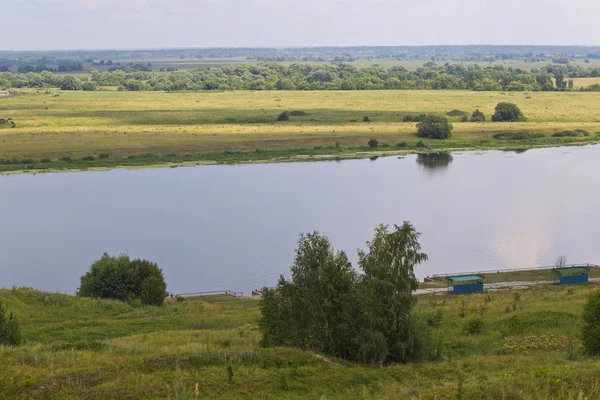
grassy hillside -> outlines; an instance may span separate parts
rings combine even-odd
[[[509,101],[518,104],[529,119],[527,123],[460,123],[458,117],[451,117],[455,127],[453,139],[441,141],[424,140],[429,149],[484,148],[507,148],[589,143],[599,141],[600,123],[596,111],[600,102],[600,93],[558,92],[537,93],[450,91],[363,91],[341,92],[234,92],[210,93],[119,92],[113,91],[89,92],[67,92],[53,91],[52,94],[31,94],[0,99],[0,118],[13,118],[18,127],[0,126],[0,158],[25,161],[18,169],[54,168],[82,168],[94,166],[141,165],[165,163],[174,161],[157,155],[187,156],[189,161],[237,162],[316,155],[346,156],[365,150],[368,140],[373,137],[390,146],[379,151],[418,151],[415,123],[401,123],[404,115],[424,113],[445,114],[453,109],[470,113],[479,107],[489,118],[498,102]],[[499,132],[529,131],[549,135],[559,130],[584,129],[592,133],[590,137],[543,138],[524,140],[495,140],[492,135]],[[305,116],[292,116],[290,121],[279,122],[275,120],[281,111],[305,111]],[[78,157],[81,164],[56,161],[62,157]],[[97,159],[101,153],[110,154],[111,158]],[[85,156],[93,156],[95,160],[80,160]],[[17,169],[2,164],[2,170]],[[264,152],[258,156],[253,154],[257,149]],[[366,115],[372,122],[362,122]],[[136,162],[126,156],[139,157]],[[45,158],[46,165],[39,164]]]
[[[84,399],[308,398],[321,399],[353,398],[478,399],[578,399],[600,397],[600,361],[582,355],[577,335],[585,295],[597,285],[573,287],[546,286],[520,292],[507,291],[456,297],[445,295],[420,297],[416,310],[426,316],[442,349],[439,361],[419,364],[384,366],[356,365],[295,349],[281,348],[264,349],[259,346],[260,335],[256,325],[259,314],[256,300],[221,297],[188,300],[182,303],[170,301],[162,308],[136,308],[114,301],[83,299],[61,294],[44,293],[24,288],[0,291],[0,298],[20,319],[26,343],[18,348],[0,347],[0,398],[32,399]],[[465,329],[469,320],[478,316],[484,319],[483,332],[470,335]]]

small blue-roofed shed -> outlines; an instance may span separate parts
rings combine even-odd
[[[479,275],[464,275],[460,276],[455,276],[447,277],[446,279],[448,283],[448,293],[455,294],[461,294],[483,292],[484,290],[483,277]]]
[[[556,268],[552,269],[555,284],[584,284],[588,283],[589,268],[582,266],[574,266],[570,267]]]

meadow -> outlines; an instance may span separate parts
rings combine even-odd
[[[9,124],[0,125],[0,157],[10,161],[0,165],[3,171],[24,169],[108,167],[130,164],[126,157],[138,158],[135,165],[163,164],[171,161],[159,156],[186,157],[188,161],[217,162],[240,162],[289,159],[296,157],[319,156],[351,157],[369,150],[395,152],[454,149],[525,148],[539,146],[592,143],[597,141],[600,123],[596,110],[600,104],[600,92],[535,92],[411,91],[323,91],[314,92],[292,91],[245,91],[202,93],[120,92],[113,90],[86,92],[51,90],[50,94],[29,90],[23,94],[0,99],[0,118],[12,118],[18,126],[12,129]],[[454,125],[453,138],[444,141],[425,140],[418,148],[415,123],[402,122],[403,116],[430,113],[445,115],[452,110],[460,110],[469,114],[476,109],[483,111],[489,119],[497,103],[502,101],[515,102],[528,118],[528,122],[512,123],[478,123],[460,122],[460,116],[449,117]],[[523,131],[543,134],[548,137],[526,140],[498,140],[493,137],[496,133]],[[555,131],[583,129],[592,133],[589,137],[550,137]],[[290,121],[277,121],[278,114],[284,111],[302,111],[303,115],[290,117]],[[65,157],[82,159],[87,156],[86,163],[57,162]],[[376,138],[380,145],[376,150],[366,147],[370,138]],[[14,167],[10,162],[28,164]],[[362,122],[366,116],[371,122]]]
[[[25,343],[17,347],[0,347],[0,398],[23,399],[193,399],[201,398],[322,399],[354,398],[375,399],[591,399],[600,396],[600,359],[583,355],[578,334],[581,324],[581,313],[587,294],[599,286],[592,284],[586,286],[564,287],[550,285],[522,291],[500,291],[462,296],[428,295],[419,297],[416,311],[431,328],[438,357],[437,361],[400,365],[359,365],[297,349],[261,347],[257,324],[259,313],[257,300],[228,297],[191,298],[180,303],[170,298],[164,307],[136,308],[117,301],[88,299],[24,288],[1,289],[0,300],[20,318]],[[479,318],[484,324],[474,323]]]

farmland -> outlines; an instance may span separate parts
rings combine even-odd
[[[435,295],[419,296],[416,310],[431,328],[441,350],[439,360],[404,365],[372,366],[351,363],[292,348],[261,348],[257,323],[259,315],[257,300],[226,297],[206,297],[177,302],[169,299],[164,307],[136,308],[117,301],[88,299],[21,288],[0,290],[0,300],[20,318],[25,344],[15,348],[1,347],[0,396],[4,398],[173,399],[208,398],[383,398],[447,399],[464,398],[547,398],[560,399],[597,398],[600,393],[599,360],[583,355],[578,335],[581,324],[581,311],[587,294],[598,286],[556,287],[551,285],[518,292],[508,290],[464,296]],[[469,320],[479,316],[484,322],[481,330],[469,331]]]
[[[315,92],[293,91],[241,91],[206,93],[122,92],[113,91],[81,92],[52,90],[49,95],[30,90],[26,94],[0,99],[0,117],[13,119],[18,127],[0,126],[0,157],[27,165],[1,164],[2,170],[113,167],[121,165],[146,165],[188,161],[209,162],[238,162],[280,160],[311,157],[354,157],[369,151],[388,153],[461,149],[522,148],[597,142],[600,122],[596,111],[600,102],[600,94],[591,92],[530,92],[414,91],[323,91]],[[402,122],[403,116],[430,113],[444,115],[453,110],[460,110],[470,114],[475,108],[483,111],[489,119],[497,102],[508,101],[517,104],[528,118],[528,122],[510,123],[483,122],[479,123],[459,122],[460,117],[449,117],[454,125],[453,138],[444,141],[424,140],[418,148],[415,123]],[[545,134],[543,138],[523,140],[497,140],[492,136],[500,132],[519,132],[523,131]],[[583,129],[591,133],[589,137],[551,137],[555,131]],[[301,116],[291,116],[289,121],[277,121],[278,114],[284,111],[302,111]],[[376,150],[365,146],[370,138],[376,138],[381,144]],[[59,158],[68,158],[70,162],[58,162]],[[366,116],[371,122],[362,122]],[[44,158],[45,165],[39,165]]]

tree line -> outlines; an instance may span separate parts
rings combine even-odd
[[[496,65],[485,67],[476,65],[448,64],[440,65],[429,61],[421,67],[411,70],[398,66],[387,68],[378,65],[365,68],[357,68],[348,64],[327,65],[299,64],[286,65],[271,63],[252,65],[233,65],[164,73],[148,71],[133,71],[119,70],[102,72],[92,69],[90,81],[99,86],[117,86],[120,90],[135,91],[214,91],[237,90],[440,90],[456,89],[482,91],[560,91],[573,89],[573,77],[598,75],[600,71],[567,65],[549,65],[543,68],[529,71]],[[0,89],[60,87],[64,90],[79,90],[88,79],[75,77],[65,85],[65,78],[45,71],[39,73],[31,72],[25,74],[0,72]]]

